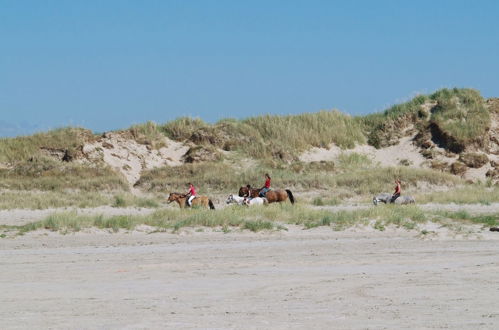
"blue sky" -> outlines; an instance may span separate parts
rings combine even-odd
[[[499,1],[272,1],[227,1],[223,0],[201,1],[111,1],[54,1],[0,0],[0,136],[9,136],[68,125],[80,125],[101,132],[151,120],[162,123],[180,116],[200,117],[210,122],[227,117],[241,118],[261,114],[291,114],[335,108],[354,115],[380,111],[392,104],[404,101],[418,93],[428,93],[443,87],[472,87],[480,90],[485,97],[499,96]]]

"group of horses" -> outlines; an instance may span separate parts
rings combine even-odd
[[[284,202],[288,200],[293,204],[296,202],[292,193],[289,189],[269,190],[264,197],[259,196],[261,189],[253,188],[249,185],[240,187],[238,194],[233,194],[229,195],[226,201],[227,204],[234,204],[250,206],[261,205],[278,202]],[[382,193],[373,197],[373,204],[386,203],[384,204],[392,203],[400,205],[411,204],[415,204],[415,199],[411,196],[400,196],[393,201],[392,200],[392,194],[388,193]],[[216,209],[211,199],[206,196],[196,196],[192,201],[192,207],[203,207],[211,209]],[[168,203],[177,202],[180,208],[184,208],[188,207],[187,203],[188,195],[174,192],[169,194]]]
[[[288,200],[288,198],[292,205],[295,201],[293,194],[289,189],[270,190],[266,192],[264,197],[259,196],[261,189],[253,188],[249,185],[240,187],[238,195],[232,194],[227,198],[226,203],[231,204],[245,205],[249,206],[256,205],[261,205],[278,202],[284,202]],[[211,199],[206,196],[196,196],[191,203],[193,207],[203,207],[212,209],[216,209]],[[188,207],[187,202],[188,197],[187,194],[177,193],[174,192],[169,194],[168,203],[177,202],[180,208]]]

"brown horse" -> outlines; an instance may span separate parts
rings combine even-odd
[[[285,190],[271,190],[267,192],[265,196],[269,203],[286,201],[288,197],[292,205],[295,201],[292,192],[288,189]],[[253,198],[258,197],[261,189],[252,188],[249,184],[245,187],[240,187],[239,192],[239,197],[247,197],[249,196]]]
[[[176,193],[170,193],[168,200],[168,204],[174,201],[178,203],[180,208],[183,208],[188,207],[186,202],[187,202],[188,197],[184,194]],[[213,202],[208,197],[204,196],[196,196],[192,201],[192,206],[197,206],[208,207],[211,209],[215,209]]]

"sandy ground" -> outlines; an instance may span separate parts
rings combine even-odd
[[[244,329],[418,329],[426,328],[496,329],[499,318],[499,287],[497,277],[499,270],[499,245],[497,240],[423,240],[404,230],[335,232],[328,228],[308,230],[290,226],[288,232],[260,233],[234,232],[227,234],[206,229],[203,233],[188,229],[177,235],[164,233],[148,234],[141,232],[110,234],[81,233],[62,235],[40,231],[16,238],[0,240],[0,320],[2,328],[93,328]]]

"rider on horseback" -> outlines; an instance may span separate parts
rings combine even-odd
[[[396,184],[395,191],[390,200],[390,203],[394,203],[397,198],[400,197],[401,191],[401,181],[398,179],[396,179],[395,182]]]
[[[191,207],[192,201],[195,197],[196,199],[196,191],[192,183],[188,183],[189,187],[189,190],[187,194],[186,193],[186,197],[188,197],[187,202],[187,206],[190,207]]]
[[[271,179],[268,173],[266,173],[265,176],[266,179],[264,187],[260,190],[259,196],[263,198],[270,189],[271,181]]]

